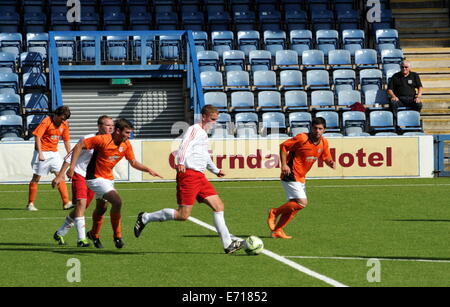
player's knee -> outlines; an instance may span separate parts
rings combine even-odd
[[[296,209],[296,210],[300,210],[304,208],[308,205],[308,203],[307,199],[297,199],[296,202],[298,206]]]

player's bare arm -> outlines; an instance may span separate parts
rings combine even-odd
[[[68,162],[64,161],[62,166],[58,174],[52,181],[52,187],[54,188],[58,186],[62,181],[65,181],[64,175],[66,171],[70,166],[70,165]]]
[[[154,177],[158,177],[162,179],[164,178],[156,172],[151,169],[150,168],[135,160],[133,160],[129,162],[132,167],[140,171],[149,173],[150,175]]]
[[[83,149],[87,149],[86,148],[84,140],[83,141],[78,143],[73,149],[72,156],[72,158],[69,170],[67,172],[67,176],[70,178],[72,178],[74,174],[76,165],[76,163]]]
[[[331,159],[328,159],[324,161],[327,165],[328,166],[333,169],[335,170],[336,168],[336,162]]]
[[[64,141],[64,144],[67,154],[69,154],[71,150],[70,142],[68,141]]]
[[[44,161],[45,159],[44,154],[43,156],[41,141],[41,137],[37,136],[35,136],[35,150],[38,151],[38,155],[39,161]]]
[[[285,176],[290,175],[291,171],[290,167],[287,164],[287,155],[289,154],[282,149],[280,149],[280,154],[281,168],[281,172],[283,176]]]

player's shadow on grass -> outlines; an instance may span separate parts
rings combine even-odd
[[[390,221],[401,222],[450,222],[450,220],[440,219],[395,219]]]
[[[147,255],[151,254],[155,255],[160,254],[158,255],[169,254],[178,254],[182,255],[193,254],[198,255],[213,254],[217,254],[219,253],[207,252],[193,252],[185,251],[181,252],[161,251],[139,251],[135,252],[120,250],[96,249],[87,249],[83,250],[77,249],[63,249],[59,250],[53,250],[54,253],[73,255],[87,255],[91,254],[104,255]]]
[[[11,242],[9,243],[0,243],[0,246],[21,246],[26,247],[24,246],[37,247],[55,247],[55,244],[47,243],[27,243]]]
[[[0,211],[24,211],[25,213],[25,209],[23,208],[0,208]]]

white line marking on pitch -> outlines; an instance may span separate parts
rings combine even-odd
[[[366,257],[330,257],[310,256],[283,256],[286,258],[308,259],[316,259],[337,260],[362,260],[366,261],[370,259],[376,259],[380,261],[390,261],[411,262],[421,262],[440,263],[450,263],[450,261],[449,260],[445,260],[423,259],[412,259],[392,258],[388,258]]]
[[[335,287],[349,287],[345,285],[328,277],[313,271],[281,256],[266,249],[263,249],[262,253],[295,269],[312,277],[320,280],[326,283]],[[214,227],[202,221],[192,217],[188,217],[190,221],[203,227],[213,231],[217,232]],[[242,239],[237,237],[232,235],[232,237],[238,239]]]

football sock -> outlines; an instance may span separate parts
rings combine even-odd
[[[225,223],[224,217],[224,213],[225,212],[222,211],[218,212],[213,212],[214,224],[219,235],[222,241],[224,248],[227,248],[232,242],[232,240],[228,229]]]
[[[57,232],[57,234],[61,236],[65,236],[68,232],[74,225],[74,220],[69,216],[67,216],[64,223],[63,224],[59,229]]]
[[[86,238],[85,229],[85,218],[84,216],[82,217],[76,217],[75,220],[75,224],[78,235],[78,241],[84,240]]]
[[[111,213],[110,216],[111,223],[113,230],[114,234],[114,238],[122,238],[121,227],[120,221],[121,219],[121,214],[119,213]]]
[[[93,225],[91,230],[91,234],[95,237],[93,238],[99,238],[100,230],[101,230],[104,217],[104,215],[103,214],[99,214],[94,210],[92,217],[93,219]]]
[[[28,203],[34,203],[38,189],[38,183],[36,182],[30,182],[29,187],[29,198]]]
[[[281,215],[278,221],[274,230],[275,231],[276,231],[283,228],[295,217],[298,212],[304,208],[304,207],[300,205],[296,202],[295,201],[291,201],[278,208],[277,210],[277,214],[281,214]]]
[[[142,216],[142,221],[146,224],[149,222],[162,222],[166,221],[175,220],[175,218],[176,210],[167,208],[151,213],[144,213]]]
[[[69,196],[66,183],[67,182],[63,181],[59,184],[58,189],[60,193],[61,197],[61,198],[63,201],[63,205],[68,203],[70,200],[69,201]]]

